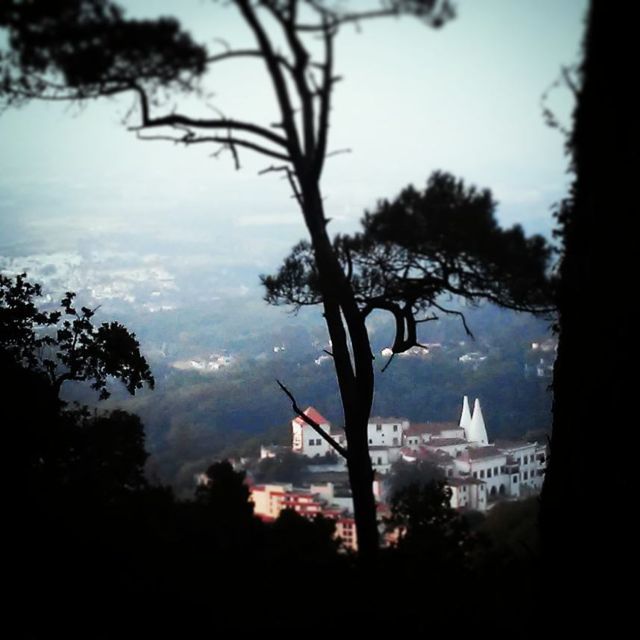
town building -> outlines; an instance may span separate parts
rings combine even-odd
[[[485,511],[500,499],[517,499],[540,491],[546,466],[546,445],[535,442],[504,440],[490,443],[480,401],[476,399],[471,411],[468,397],[464,396],[459,422],[412,423],[405,418],[371,417],[368,424],[369,450],[374,470],[383,475],[389,472],[393,464],[399,460],[407,462],[425,461],[434,465],[441,470],[452,493],[452,506]],[[311,459],[333,451],[330,444],[299,416],[292,421],[292,450]],[[314,407],[308,407],[304,413],[341,444],[346,447],[344,430],[334,428]]]
[[[306,456],[310,458],[317,457],[321,457],[334,452],[333,448],[325,439],[321,437],[313,427],[299,416],[292,420],[292,451]],[[346,446],[346,438],[343,430],[335,428],[333,430],[328,420],[321,415],[314,407],[309,407],[303,412],[307,417],[318,425],[323,431],[329,435],[339,444]]]
[[[348,499],[346,504],[335,495],[334,487],[332,483],[313,485],[307,488],[296,488],[292,484],[282,483],[255,485],[250,488],[250,498],[254,505],[254,514],[265,522],[274,522],[284,509],[290,509],[302,516],[310,519],[320,516],[333,519],[336,526],[335,535],[341,539],[343,547],[353,551],[357,550],[357,540],[352,499]]]

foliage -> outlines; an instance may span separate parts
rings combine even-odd
[[[0,349],[9,358],[31,370],[42,372],[58,392],[65,380],[90,381],[92,388],[98,391],[101,400],[110,396],[107,385],[110,376],[121,380],[131,395],[146,383],[152,389],[154,385],[154,379],[134,334],[116,321],[95,326],[92,319],[96,311],[83,306],[78,310],[74,304],[75,293],[67,292],[60,303],[61,310],[45,311],[39,309],[34,299],[43,296],[40,285],[28,282],[24,273],[14,279],[0,274]]]
[[[249,501],[250,491],[245,482],[245,472],[235,472],[230,462],[222,461],[210,465],[205,474],[207,480],[196,489],[196,501],[200,504],[205,506],[223,522],[234,524],[246,523],[253,518],[253,504]]]
[[[296,484],[300,483],[304,476],[307,466],[307,462],[303,456],[292,452],[288,452],[273,458],[265,458],[259,461],[254,472],[254,477],[255,481],[260,483],[281,482]]]
[[[419,460],[413,463],[408,463],[401,460],[399,460],[392,465],[387,484],[389,493],[392,498],[406,488],[414,484],[420,486],[431,484],[435,482],[442,482],[444,479],[444,472],[436,465],[427,461]]]
[[[90,415],[85,409],[67,414],[72,419],[73,461],[74,467],[72,471],[78,484],[89,486],[98,495],[104,497],[139,491],[147,487],[144,469],[148,454],[145,449],[144,429],[139,416],[120,410],[115,410],[107,413]]]
[[[405,486],[394,493],[391,500],[391,514],[386,523],[387,531],[397,535],[396,550],[402,555],[410,558],[420,566],[429,566],[435,575],[443,575],[452,571],[468,569],[472,554],[477,541],[464,517],[450,506],[451,490],[441,481],[423,483],[413,483]]]
[[[334,238],[333,247],[348,277],[361,312],[366,316],[376,309],[392,312],[397,324],[393,353],[401,353],[418,344],[416,323],[435,319],[438,311],[462,316],[459,310],[444,307],[443,297],[449,295],[474,303],[483,300],[518,311],[550,312],[552,308],[552,283],[547,274],[552,251],[543,237],[538,235],[527,238],[519,225],[505,231],[498,226],[495,216],[496,205],[489,190],[480,191],[447,173],[436,172],[431,175],[424,191],[408,186],[393,201],[381,200],[374,212],[366,212],[362,221],[363,231],[352,236],[339,235]],[[290,304],[297,308],[322,302],[321,282],[310,243],[304,241],[296,245],[275,276],[260,276],[267,292],[265,298],[270,304]]]
[[[100,95],[109,95],[144,85],[154,92],[161,88],[193,88],[195,79],[204,71],[206,51],[183,32],[175,19],[166,17],[151,21],[126,19],[122,8],[108,0],[5,0],[0,7],[0,27],[8,31],[10,48],[0,56],[0,95],[9,103],[20,103],[35,97],[83,99]]]
[[[292,565],[302,563],[308,566],[312,564],[319,565],[336,560],[336,556],[340,543],[335,537],[335,521],[318,515],[312,520],[307,519],[290,509],[283,509],[271,528],[272,540],[281,561],[285,561]]]

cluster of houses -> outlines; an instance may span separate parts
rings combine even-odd
[[[504,440],[489,441],[480,403],[476,398],[472,412],[466,395],[464,396],[459,423],[415,423],[402,418],[371,417],[368,424],[369,451],[376,476],[374,491],[381,512],[385,511],[385,478],[396,461],[414,463],[423,461],[439,468],[451,493],[451,506],[458,509],[485,512],[499,500],[515,499],[537,493],[541,489],[547,458],[546,445],[535,442]],[[289,484],[254,485],[251,490],[255,514],[266,520],[276,519],[282,509],[292,509],[307,517],[322,515],[335,519],[337,532],[347,547],[355,548],[357,544],[350,497],[336,490],[335,483],[320,479],[345,470],[344,461],[338,458],[334,464],[327,465],[326,461],[334,449],[307,421],[298,416],[292,420],[292,451],[307,458],[309,470],[318,472],[318,483],[306,488],[296,488]],[[303,413],[341,446],[347,446],[344,430],[333,426],[312,406]],[[261,457],[279,456],[279,450],[262,446]],[[317,464],[321,459],[326,464]]]

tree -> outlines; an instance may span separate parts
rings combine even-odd
[[[484,300],[512,310],[540,313],[552,312],[552,282],[546,273],[552,251],[543,237],[538,235],[527,238],[519,225],[505,231],[499,227],[495,218],[496,205],[488,188],[481,191],[446,173],[436,172],[430,176],[424,191],[408,186],[393,201],[381,200],[374,212],[366,212],[362,221],[363,231],[352,236],[338,235],[333,240],[334,250],[349,281],[362,316],[366,317],[376,309],[393,314],[396,329],[392,347],[392,356],[419,345],[417,324],[438,319],[437,313],[459,315],[467,332],[471,334],[463,313],[447,306],[446,297],[474,303]],[[321,281],[310,244],[304,241],[296,245],[275,276],[262,276],[268,303],[293,305],[295,309],[322,302]]]
[[[259,461],[254,470],[254,476],[257,483],[285,482],[299,485],[305,474],[307,467],[307,462],[303,456],[293,452],[287,452],[280,456],[263,458]]]
[[[619,489],[634,483],[635,468],[602,454],[603,438],[615,437],[617,426],[628,423],[630,403],[636,392],[635,378],[629,374],[629,352],[637,341],[634,315],[630,311],[637,248],[635,233],[629,233],[630,213],[635,200],[640,130],[631,81],[635,71],[633,43],[634,28],[616,4],[593,0],[588,13],[579,86],[574,88],[577,97],[573,128],[567,145],[574,177],[570,196],[559,209],[560,232],[563,243],[558,300],[558,352],[554,370],[553,393],[553,423],[549,463],[543,489],[541,506],[542,544],[550,564],[551,581],[560,596],[578,587],[575,601],[583,604],[582,596],[603,595],[602,585],[624,585],[623,568],[632,566],[628,562],[633,544],[627,492]],[[590,483],[584,475],[584,463],[597,466],[599,481]],[[622,588],[610,590],[617,612],[624,610]],[[595,335],[604,337],[606,347],[589,350]],[[603,602],[599,597],[597,604],[601,611]]]
[[[253,518],[253,503],[249,501],[250,493],[249,489],[245,482],[245,472],[236,472],[227,460],[210,465],[207,469],[205,483],[199,486],[196,491],[196,501],[204,505],[223,523],[235,527],[249,521]]]
[[[420,460],[414,463],[408,463],[400,459],[393,464],[388,479],[388,490],[391,498],[407,487],[414,484],[421,486],[428,484],[445,482],[445,474],[443,470],[435,464],[426,460]]]
[[[103,323],[96,327],[92,321],[95,311],[83,306],[78,310],[73,304],[76,294],[68,291],[60,302],[61,310],[52,311],[40,310],[34,300],[42,295],[41,285],[28,282],[24,273],[14,279],[0,274],[0,350],[5,357],[30,370],[45,375],[57,395],[65,381],[90,381],[91,387],[99,392],[100,400],[110,396],[107,385],[110,376],[121,380],[131,395],[146,384],[153,389],[154,379],[146,360],[142,355],[136,337],[118,322]]]
[[[476,543],[476,539],[464,517],[450,506],[451,491],[442,480],[428,482],[413,482],[397,490],[391,498],[391,514],[386,523],[387,531],[395,534],[397,538],[395,549],[413,565],[417,575],[428,569],[431,579],[443,579],[455,573],[469,569],[469,563]],[[461,576],[457,575],[454,582],[458,583]]]
[[[311,237],[307,251],[317,275],[316,288],[327,325],[342,404],[348,447],[347,459],[361,557],[374,558],[378,544],[375,503],[372,488],[373,474],[368,450],[367,427],[374,391],[373,357],[366,325],[368,306],[362,304],[351,273],[345,271],[340,249],[330,238],[320,182],[327,154],[333,88],[339,79],[335,72],[334,43],[341,26],[375,18],[413,16],[430,26],[438,28],[454,17],[449,0],[386,0],[368,3],[350,11],[347,4],[318,0],[236,0],[232,3],[255,39],[256,47],[211,55],[172,19],[144,21],[126,19],[122,10],[107,0],[34,0],[25,7],[17,0],[10,0],[0,10],[0,25],[8,30],[10,47],[2,58],[3,92],[6,104],[18,104],[29,99],[80,100],[131,92],[138,100],[138,122],[129,128],[145,139],[164,139],[185,145],[213,143],[230,152],[237,167],[241,151],[249,149],[277,162],[264,171],[286,175]],[[198,92],[198,79],[216,65],[235,58],[254,58],[263,64],[274,91],[278,112],[275,128],[225,117],[200,118],[173,110],[156,115],[162,92]],[[389,303],[372,299],[380,309],[382,304],[401,305],[391,312],[407,326],[396,352],[412,340],[413,307],[419,302],[398,295]],[[317,425],[303,415],[285,386],[299,415],[326,437]]]
[[[0,9],[0,25],[8,30],[10,48],[2,55],[2,91],[6,104],[19,104],[29,99],[82,100],[133,91],[139,101],[139,123],[131,128],[139,135],[146,131],[170,130],[166,138],[187,145],[213,142],[230,151],[239,167],[239,150],[250,149],[280,163],[267,170],[286,174],[308,229],[321,282],[324,309],[343,406],[349,450],[348,463],[361,555],[372,558],[378,545],[371,468],[366,433],[373,392],[372,356],[365,323],[329,238],[320,182],[327,151],[332,92],[337,79],[334,68],[334,42],[341,25],[362,20],[405,15],[414,16],[437,28],[454,16],[449,0],[390,0],[355,11],[321,0],[234,0],[233,4],[256,40],[256,48],[210,55],[171,19],[144,21],[125,19],[123,10],[107,0],[58,0],[53,3],[36,0],[25,7],[17,0],[11,0]],[[254,123],[223,117],[197,118],[173,111],[157,117],[153,112],[160,91],[195,91],[199,76],[217,64],[238,57],[251,57],[262,61],[270,78],[279,112],[277,131]],[[324,45],[320,60],[315,59],[309,42],[319,37]],[[279,53],[272,25],[284,39],[287,53]]]
[[[47,508],[47,495],[52,503],[62,496],[87,495],[97,506],[146,487],[144,466],[147,456],[144,446],[144,429],[138,417],[120,410],[98,415],[83,407],[68,411],[59,397],[61,385],[68,380],[87,381],[104,399],[110,395],[106,385],[111,377],[121,380],[132,395],[145,383],[152,387],[154,380],[134,335],[117,322],[105,323],[97,327],[92,322],[94,311],[84,307],[78,311],[73,304],[75,293],[67,292],[61,302],[61,310],[50,311],[39,308],[37,298],[42,296],[41,286],[27,281],[25,273],[12,278],[0,274],[0,370],[3,374],[2,403],[4,419],[12,426],[9,449],[18,468],[26,503],[40,502]]]

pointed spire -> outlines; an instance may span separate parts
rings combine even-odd
[[[471,415],[469,407],[468,395],[463,397],[463,402],[462,413],[460,418],[459,425],[465,432],[465,436],[469,439],[469,429],[471,421]]]
[[[475,399],[474,407],[470,425],[468,437],[469,441],[477,442],[484,445],[488,444],[488,440],[485,423],[483,417],[479,399]]]

